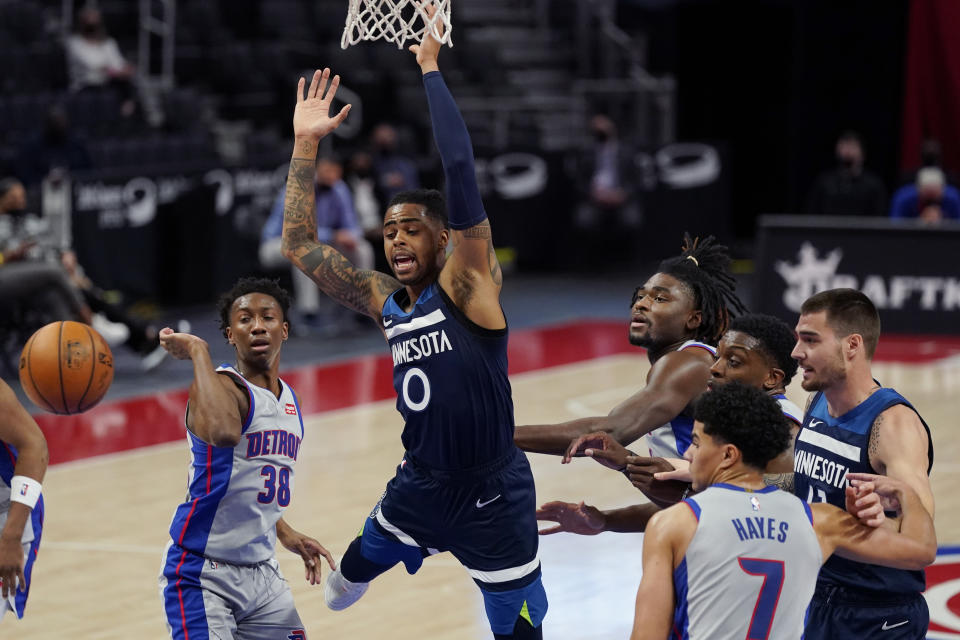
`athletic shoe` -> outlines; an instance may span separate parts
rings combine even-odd
[[[109,346],[114,347],[122,344],[128,340],[130,336],[130,330],[125,324],[112,322],[100,313],[94,313],[91,318],[91,327],[98,332]]]
[[[342,610],[352,605],[363,596],[369,586],[369,582],[363,582],[355,583],[344,578],[338,569],[328,575],[324,588],[324,596],[326,604],[329,609],[336,611]]]
[[[159,339],[157,339],[156,346],[151,349],[147,354],[142,357],[140,362],[141,370],[147,372],[151,371],[160,365],[166,358],[168,353],[159,343]],[[190,323],[186,320],[181,319],[177,323],[177,332],[184,333],[189,333],[191,329]]]
[[[140,365],[141,370],[145,372],[151,371],[157,367],[166,359],[168,352],[157,342],[156,346],[151,349],[148,353],[141,358]]]

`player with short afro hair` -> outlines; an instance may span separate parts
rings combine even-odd
[[[784,373],[783,386],[789,385],[798,368],[798,362],[790,355],[796,343],[796,336],[793,330],[783,321],[773,316],[762,314],[749,314],[732,319],[727,330],[741,332],[757,339],[761,344],[761,349],[768,358]]]
[[[446,200],[443,194],[435,189],[416,189],[397,193],[390,201],[387,208],[388,211],[397,204],[417,204],[423,206],[428,217],[440,224],[442,228],[449,230],[450,226],[447,214]]]
[[[770,461],[786,449],[790,441],[790,428],[777,402],[761,390],[735,381],[727,384],[709,393],[703,394],[694,407],[694,419],[704,424],[703,432],[722,442],[733,445],[740,450],[744,463],[762,471]]]
[[[220,329],[225,338],[227,338],[227,329],[230,325],[230,313],[233,303],[242,296],[252,293],[259,293],[271,296],[276,300],[283,313],[283,320],[290,326],[289,314],[290,302],[290,294],[280,286],[278,280],[266,278],[244,277],[237,281],[231,289],[221,295],[217,303],[217,307],[220,318]]]

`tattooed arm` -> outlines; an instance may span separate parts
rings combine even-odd
[[[394,278],[378,272],[358,269],[331,246],[318,242],[314,190],[315,162],[319,140],[339,126],[351,108],[348,104],[334,117],[329,116],[330,104],[339,84],[339,76],[335,76],[326,91],[330,69],[315,72],[305,98],[303,92],[305,82],[302,78],[298,85],[294,122],[295,143],[287,180],[283,219],[282,246],[284,255],[313,280],[327,295],[353,310],[377,318],[388,295],[402,286]]]
[[[775,486],[786,492],[793,493],[794,489],[794,476],[793,471],[789,473],[779,473],[775,474],[767,473],[763,474],[763,481],[768,486]]]
[[[795,487],[793,469],[795,440],[801,426],[790,419],[791,435],[788,447],[777,457],[767,463],[763,477],[765,484],[769,486],[775,486],[787,492],[793,493]]]
[[[928,433],[916,412],[906,405],[894,405],[878,415],[871,428],[868,450],[869,461],[874,470],[879,474],[888,476],[904,483],[917,493],[922,505],[932,517],[934,513],[934,501],[928,475],[929,468],[928,447],[932,446]]]

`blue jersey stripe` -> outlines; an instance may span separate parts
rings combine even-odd
[[[22,618],[32,582],[32,570],[38,553],[41,540],[45,509],[42,494],[31,512],[31,523],[34,536],[26,556],[23,570],[25,579],[25,583],[22,590],[18,590],[15,595],[15,605],[18,618]]]
[[[190,433],[194,472],[194,478],[189,489],[190,501],[179,506],[170,529],[171,538],[180,545],[197,553],[203,553],[219,503],[227,492],[232,471],[233,448],[222,448],[207,444]]]
[[[690,445],[692,441],[693,418],[684,416],[676,416],[670,423],[676,442],[678,453],[682,456]]]
[[[2,441],[4,451],[0,451],[0,478],[9,486],[13,476],[17,458],[17,452],[14,446]]]
[[[301,430],[301,442],[304,437],[305,433],[303,421],[303,415],[299,403],[297,396],[291,389],[291,394],[294,400],[294,403],[296,408]]]
[[[173,640],[209,640],[209,633],[207,625],[200,578],[204,563],[204,559],[189,552],[172,543],[168,549],[163,574],[168,581],[163,591],[164,607],[168,623],[171,628]]]
[[[699,522],[701,511],[699,504],[692,498],[688,498],[683,500],[683,501],[691,510],[698,521]]]
[[[688,601],[687,597],[688,593],[687,567],[685,557],[674,571],[675,610],[673,624],[672,636],[678,640],[687,640],[689,637],[689,624]],[[697,514],[699,520],[699,506],[697,506]],[[691,500],[685,500],[690,504]]]

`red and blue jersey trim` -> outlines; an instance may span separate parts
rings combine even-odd
[[[194,474],[189,489],[189,500],[178,507],[170,528],[170,535],[175,543],[198,554],[203,553],[219,503],[227,493],[232,471],[234,449],[214,446],[204,442],[191,433],[190,435]]]

